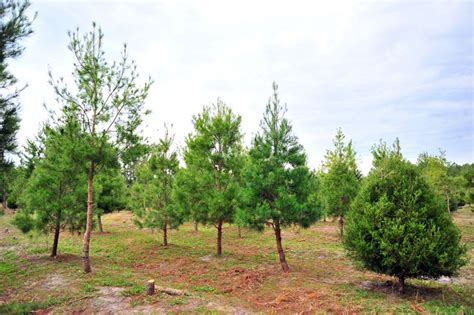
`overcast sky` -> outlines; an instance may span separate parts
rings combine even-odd
[[[78,27],[83,31],[89,31],[93,20],[101,26],[105,35],[105,45],[109,58],[116,58],[123,42],[128,44],[130,56],[137,61],[139,73],[145,78],[149,75],[155,80],[146,103],[152,111],[146,122],[145,134],[152,140],[156,139],[164,123],[173,123],[177,141],[183,144],[185,135],[192,131],[191,117],[219,97],[243,118],[243,129],[247,145],[257,130],[274,81],[280,85],[280,97],[288,106],[287,117],[292,121],[295,132],[306,149],[311,167],[319,167],[338,127],[354,142],[361,168],[366,174],[371,162],[370,147],[382,138],[391,143],[398,135],[405,156],[414,162],[422,151],[436,153],[440,147],[446,150],[449,159],[458,163],[474,162],[473,39],[473,2],[414,2],[268,1],[89,1],[46,2],[33,0],[32,10],[39,13],[33,25],[34,34],[25,41],[25,53],[12,63],[12,70],[22,83],[28,83],[29,87],[21,94],[22,124],[18,137],[21,144],[37,133],[40,123],[48,117],[41,104],[55,108],[55,99],[48,82],[48,67],[57,76],[69,77],[72,70],[72,55],[67,49],[67,31]]]

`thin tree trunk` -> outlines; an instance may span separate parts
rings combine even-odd
[[[198,232],[198,223],[196,220],[194,223],[194,231],[197,232]]]
[[[399,276],[399,291],[400,293],[404,293],[405,291],[405,277],[401,276],[400,278]]]
[[[218,223],[217,230],[217,256],[219,256],[219,258],[222,254],[222,228],[223,222],[221,219]]]
[[[100,233],[104,233],[103,227],[101,219],[101,215],[99,214],[97,215],[98,221],[99,231]]]
[[[342,214],[339,218],[340,233],[341,237],[343,236],[344,224],[344,218]]]
[[[274,224],[274,228],[276,241],[277,249],[281,266],[284,272],[289,272],[289,267],[286,261],[285,256],[282,245],[281,230],[279,222],[278,222]]]
[[[241,232],[241,228],[240,225],[236,226],[238,227],[238,237],[241,238],[242,238]]]
[[[83,270],[87,273],[91,272],[91,266],[89,256],[89,251],[91,235],[92,228],[93,210],[93,186],[94,166],[94,162],[91,162],[89,169],[88,176],[88,190],[87,213],[87,218],[86,229],[84,234],[83,243]]]
[[[167,225],[166,221],[163,225],[163,246],[168,246],[167,235]]]
[[[50,257],[55,257],[57,256],[57,252],[59,239],[60,229],[61,215],[61,211],[60,209],[57,213],[56,221],[55,223],[54,238],[53,242],[52,251]]]
[[[449,195],[450,194],[446,193],[446,197],[447,205],[448,213],[452,212],[450,210],[450,200]]]

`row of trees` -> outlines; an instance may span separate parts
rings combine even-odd
[[[272,228],[282,270],[289,271],[282,243],[282,228],[294,225],[307,228],[324,215],[338,218],[341,234],[347,228],[344,243],[352,257],[369,269],[398,276],[402,287],[406,277],[453,275],[464,262],[465,248],[460,245],[460,235],[451,220],[452,200],[469,199],[472,179],[461,182],[467,173],[451,169],[443,156],[421,155],[417,166],[402,158],[398,141],[391,150],[383,143],[373,148],[374,166],[368,177],[364,179],[357,167],[355,151],[340,129],[336,135],[333,149],[327,152],[322,169],[316,172],[309,169],[303,147],[293,133],[291,124],[285,117],[286,107],[280,103],[277,84],[273,83],[273,93],[267,105],[257,134],[248,149],[243,148],[240,116],[220,100],[193,117],[194,131],[188,135],[183,155],[184,166],[180,167],[179,158],[169,129],[157,145],[149,145],[139,136],[138,129],[146,112],[143,107],[151,82],[150,78],[140,85],[134,62],[129,60],[125,45],[120,61],[108,63],[103,50],[103,33],[94,24],[92,31],[82,36],[77,31],[70,34],[70,50],[76,59],[73,73],[74,87],[69,87],[62,78],[56,80],[50,72],[50,82],[62,105],[61,112],[52,115],[35,140],[29,141],[14,180],[8,191],[20,208],[13,221],[25,232],[34,229],[45,232],[54,231],[52,256],[57,255],[60,230],[84,231],[82,259],[84,271],[91,272],[89,253],[91,234],[94,223],[102,230],[101,214],[129,206],[134,210],[136,223],[141,227],[162,229],[164,246],[168,244],[168,229],[177,227],[186,220],[213,225],[217,233],[217,256],[222,255],[222,224],[233,223],[257,229]],[[464,187],[464,196],[456,187]]]

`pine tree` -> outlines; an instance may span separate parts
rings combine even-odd
[[[323,165],[323,171],[321,175],[322,179],[322,197],[324,201],[325,213],[330,216],[334,216],[339,218],[340,232],[343,236],[344,220],[344,215],[350,208],[351,203],[358,191],[359,185],[358,172],[356,162],[355,152],[352,148],[352,141],[345,142],[345,136],[339,128],[333,141],[334,145],[334,150],[328,150],[325,157],[325,161]]]
[[[239,203],[238,199],[240,190],[239,179],[243,162],[242,147],[241,142],[242,136],[240,128],[241,122],[241,117],[233,113],[231,109],[219,100],[212,107],[205,107],[202,113],[194,116],[193,121],[195,131],[186,140],[186,148],[184,154],[186,166],[177,176],[174,193],[174,199],[182,211],[187,211],[189,216],[196,222],[214,225],[217,230],[217,257],[222,255],[222,229],[224,223],[233,221],[235,211]]]
[[[265,225],[270,225],[274,230],[278,254],[283,271],[289,271],[282,244],[281,228],[286,226],[295,225],[306,228],[320,218],[320,209],[311,195],[314,190],[315,181],[306,164],[306,156],[301,145],[293,134],[292,127],[289,121],[284,116],[286,108],[281,105],[278,96],[278,86],[274,82],[273,87],[273,96],[269,101],[261,124],[262,132],[256,135],[249,153],[249,158],[245,168],[244,177],[245,188],[243,195],[245,205],[239,212],[240,216],[252,227],[262,231]]]
[[[97,206],[95,210],[99,231],[104,234],[104,230],[102,222],[102,215],[116,211],[125,209],[127,205],[127,195],[126,182],[121,172],[118,162],[114,165],[110,165],[102,169],[97,175],[94,190],[96,193]]]
[[[175,228],[182,224],[183,218],[182,212],[175,207],[172,201],[171,196],[174,180],[179,167],[178,155],[176,151],[173,147],[174,137],[170,135],[167,128],[165,134],[156,146],[152,146],[151,152],[148,157],[138,166],[136,174],[136,179],[131,188],[131,194],[135,218],[135,222],[139,227],[154,228],[162,229],[163,235],[163,246],[168,246],[168,230]]]
[[[31,20],[26,14],[30,5],[29,1],[2,0],[0,3],[0,102],[0,200],[6,208],[9,178],[13,163],[8,159],[8,155],[14,153],[17,147],[16,134],[20,126],[19,109],[19,104],[15,101],[24,87],[20,88],[15,87],[17,80],[13,74],[8,69],[8,60],[19,57],[22,53],[24,48],[20,45],[20,41],[27,37],[32,33]]]
[[[417,167],[402,157],[398,140],[392,149],[388,148],[384,142],[373,150],[374,164],[347,216],[346,231],[344,239],[344,245],[353,259],[369,270],[398,277],[401,291],[405,288],[405,278],[437,278],[441,276],[453,276],[466,261],[465,257],[466,249],[461,243],[461,234],[452,221],[451,217],[445,209],[442,201],[436,196],[419,171]]]
[[[431,185],[435,192],[445,200],[446,207],[448,212],[456,210],[458,206],[458,202],[461,198],[460,194],[464,192],[467,182],[462,176],[450,176],[448,173],[449,167],[449,163],[446,158],[445,152],[441,151],[439,155],[432,155],[425,153],[420,154],[417,163],[426,181]]]
[[[86,159],[88,163],[87,176],[88,199],[87,204],[87,223],[83,241],[82,255],[84,272],[91,272],[89,253],[91,234],[93,222],[94,192],[93,194],[94,179],[98,172],[110,162],[115,160],[120,153],[118,149],[124,150],[124,142],[134,138],[132,134],[137,132],[137,128],[141,124],[143,115],[148,113],[143,108],[151,83],[150,79],[141,86],[137,84],[138,76],[135,63],[129,61],[126,44],[124,45],[121,61],[111,63],[107,62],[103,48],[103,33],[94,23],[92,31],[81,37],[78,31],[70,34],[70,43],[68,47],[75,57],[73,76],[75,81],[75,89],[69,89],[63,79],[55,80],[50,72],[50,82],[59,99],[63,101],[63,111],[64,115],[77,118],[87,136],[88,143]],[[107,150],[110,145],[118,150]]]
[[[72,120],[68,120],[62,125],[55,127],[45,127],[44,136],[44,151],[41,157],[36,161],[36,165],[19,198],[21,209],[17,214],[13,221],[23,232],[33,229],[47,233],[53,230],[54,236],[51,257],[57,256],[60,231],[66,227],[73,231],[82,230],[85,226],[85,216],[83,210],[86,200],[87,193],[86,188],[86,177],[84,171],[86,165],[83,159],[85,139],[81,132],[79,122]]]

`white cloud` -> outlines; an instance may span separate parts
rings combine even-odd
[[[104,29],[107,52],[117,56],[122,42],[128,42],[130,54],[138,63],[140,73],[145,77],[151,75],[155,80],[147,103],[154,113],[147,120],[146,134],[156,138],[156,130],[162,128],[164,122],[173,123],[177,139],[183,141],[185,135],[192,130],[191,117],[205,106],[220,97],[243,117],[243,127],[247,143],[256,131],[274,80],[280,84],[281,99],[288,104],[288,115],[309,156],[311,166],[318,166],[338,126],[353,140],[365,172],[370,168],[369,148],[382,137],[389,142],[399,135],[405,154],[412,160],[423,150],[448,149],[448,157],[460,163],[473,161],[473,60],[472,3],[434,2],[429,3],[332,1],[324,2],[235,1],[99,2],[81,1],[64,3],[38,2],[33,4],[39,14],[34,26],[36,34],[26,41],[26,53],[14,63],[14,70],[21,81],[30,83],[30,87],[22,94],[23,122],[19,137],[22,142],[36,132],[38,123],[46,117],[40,106],[42,102],[55,104],[51,89],[47,85],[47,65],[51,65],[55,73],[67,76],[71,71],[72,59],[67,50],[67,31],[79,26],[83,30],[89,30],[91,21],[96,21]]]

